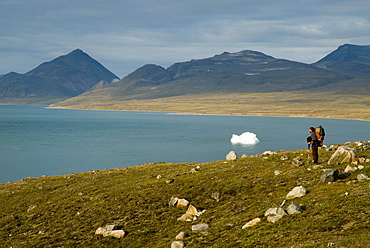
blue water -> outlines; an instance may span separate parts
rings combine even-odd
[[[61,175],[85,171],[125,167],[147,163],[164,162],[178,163],[185,162],[202,162],[224,160],[227,153],[233,149],[239,156],[243,154],[252,155],[267,151],[306,149],[306,141],[309,126],[324,125],[327,135],[325,141],[325,145],[343,143],[349,141],[370,140],[370,122],[347,120],[304,118],[273,117],[220,116],[180,115],[168,113],[116,111],[100,111],[51,109],[41,106],[0,106],[0,183],[19,180],[26,177],[38,177],[44,175]],[[234,145],[229,141],[233,133],[239,135],[248,131],[256,134],[260,142],[254,145]]]

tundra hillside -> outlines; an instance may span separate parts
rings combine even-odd
[[[370,172],[370,142],[354,142],[341,145],[354,148],[356,161],[333,164],[326,163],[340,145],[335,145],[320,150],[320,165],[313,166],[310,150],[302,150],[273,152],[231,160],[219,161],[198,164],[194,163],[170,164],[162,163],[58,176],[44,176],[40,178],[26,178],[20,181],[0,184],[0,207],[2,211],[0,218],[0,241],[3,247],[172,247],[260,247],[370,247],[370,240],[368,229],[370,222],[370,180],[366,179]],[[265,214],[269,208],[278,208],[281,204],[284,210],[293,203],[301,209],[301,213],[286,215],[274,222],[269,222]],[[190,221],[177,220],[186,213],[189,206],[177,207],[170,203],[175,197],[187,200],[199,214]],[[125,232],[124,236],[119,238],[94,233],[110,225],[114,225]],[[338,169],[337,181],[327,183],[321,180],[325,169]],[[300,185],[307,190],[302,197],[286,200],[288,192]],[[250,220],[261,220],[253,226],[243,228]],[[200,231],[194,231],[196,224],[202,224],[207,229]],[[176,240],[176,236],[183,231],[185,238]]]

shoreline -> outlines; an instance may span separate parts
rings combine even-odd
[[[84,108],[62,107],[56,106],[38,105],[41,106],[46,106],[46,108],[51,109],[63,109],[78,110],[101,111],[115,111],[138,112],[150,112],[165,113],[173,115],[193,115],[216,116],[238,116],[249,117],[247,116],[254,117],[279,117],[300,118],[304,118],[323,119],[346,120],[362,121],[366,122],[370,122],[370,120],[355,118],[356,119],[351,118],[324,116],[316,116],[316,117],[308,115],[274,115],[252,114],[233,114],[215,113],[211,113],[189,112],[190,111],[182,112],[171,111],[149,110],[144,110],[136,109],[138,110],[122,109],[110,109],[88,108]]]

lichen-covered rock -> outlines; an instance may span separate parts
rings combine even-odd
[[[322,182],[327,183],[336,181],[338,179],[339,171],[336,169],[326,169],[323,174],[322,174],[320,178]]]
[[[233,161],[231,160],[236,160],[238,157],[235,151],[230,151],[226,156],[226,160]]]
[[[184,246],[184,242],[182,241],[175,241],[171,243],[171,248],[183,248]]]
[[[267,221],[274,223],[275,222],[282,218],[285,214],[286,215],[285,211],[280,207],[278,208],[271,208],[269,209],[265,212],[264,216],[267,216]]]
[[[261,219],[257,217],[258,218],[255,218],[245,224],[242,228],[243,229],[254,226],[261,221]]]
[[[332,164],[336,165],[344,163],[350,163],[358,161],[356,159],[356,157],[354,151],[354,149],[346,146],[340,146],[331,157],[328,162],[328,164]]]
[[[200,223],[202,224],[193,225],[192,227],[192,231],[204,231],[208,229],[209,227],[209,225],[205,223]]]
[[[299,204],[295,203],[291,203],[288,207],[287,209],[287,213],[290,215],[295,214],[299,214],[303,212],[303,211]]]
[[[305,187],[301,186],[298,186],[294,188],[287,194],[286,199],[290,199],[297,198],[304,196],[306,194],[306,190]]]

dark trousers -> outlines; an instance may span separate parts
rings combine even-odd
[[[314,164],[318,164],[318,145],[315,141],[312,145],[311,150],[312,148],[312,154],[314,162]]]

